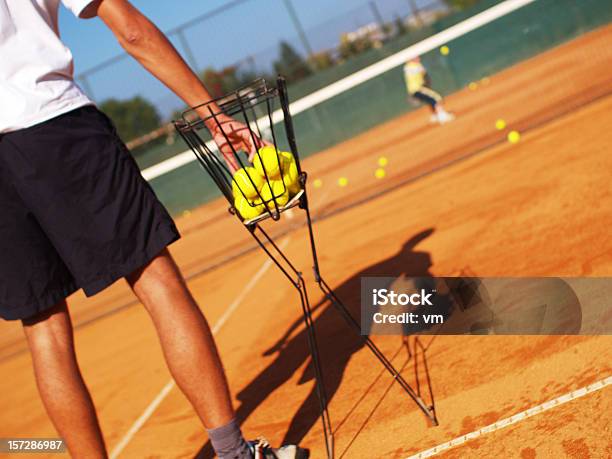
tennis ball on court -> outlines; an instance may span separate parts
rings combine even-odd
[[[375,172],[375,177],[379,179],[381,179],[385,177],[386,175],[386,173],[384,169],[382,168],[378,168]]]
[[[510,132],[509,131],[507,138],[510,143],[515,144],[519,142],[521,137],[519,132],[514,130]]]
[[[237,211],[244,220],[249,220],[254,218],[262,214],[265,209],[263,204],[257,202],[252,200],[246,199],[240,195],[235,198],[234,206]]]
[[[348,179],[345,177],[340,177],[338,180],[338,184],[340,187],[344,187],[348,185]]]
[[[254,198],[258,196],[258,191],[264,183],[264,179],[260,173],[253,167],[246,167],[241,169],[240,169],[234,174],[232,184],[232,190],[235,197],[245,197],[249,199]]]
[[[253,165],[263,177],[267,174],[268,178],[278,178],[280,174],[280,169],[279,169],[281,158],[280,152],[278,152],[274,146],[265,146],[259,149],[258,154],[255,154]]]
[[[497,130],[501,130],[505,129],[507,125],[505,120],[503,119],[498,119],[495,124],[495,126]]]
[[[470,82],[468,86],[470,90],[474,91],[475,90],[476,90],[478,86],[477,83],[473,82]]]
[[[440,48],[440,53],[445,56],[449,54],[450,52],[450,50],[448,46],[444,45],[441,47]]]
[[[381,167],[385,167],[388,163],[388,159],[386,157],[382,156],[378,159],[378,165]]]
[[[315,179],[313,182],[313,186],[316,188],[321,188],[323,185],[323,183],[321,179]]]
[[[289,190],[284,184],[282,180],[273,180],[268,183],[264,183],[261,192],[262,198],[264,202],[270,210],[274,210],[275,206],[274,202],[275,200],[279,208],[285,205],[289,200]]]

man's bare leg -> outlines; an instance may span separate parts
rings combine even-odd
[[[93,403],[79,369],[74,349],[73,330],[65,300],[39,317],[23,321],[23,326],[31,353],[38,390],[48,413],[56,429],[65,442],[73,458],[106,458],[107,454]]]
[[[164,251],[146,266],[126,278],[128,282],[151,316],[157,331],[168,367],[177,384],[191,403],[207,429],[213,429],[227,424],[236,417],[232,406],[227,382],[214,340],[208,324],[188,289],[177,267],[168,251]]]

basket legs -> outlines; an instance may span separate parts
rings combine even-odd
[[[300,294],[304,320],[307,332],[313,367],[315,372],[316,386],[317,393],[320,404],[320,412],[322,420],[328,458],[333,459],[334,455],[334,441],[332,428],[328,410],[328,402],[320,360],[320,356],[316,336],[315,327],[312,320],[311,307],[307,294],[306,286],[303,277],[299,273]]]
[[[301,183],[304,193],[300,201],[300,208],[305,209],[309,235],[315,280],[326,297],[340,313],[349,325],[361,336],[361,329],[360,325],[351,314],[349,310],[324,280],[321,275],[318,259],[317,252],[306,190],[306,174],[302,172],[299,161],[299,156],[293,123],[290,111],[286,82],[283,77],[279,77],[278,81],[279,95],[284,116],[284,123],[290,148],[297,162],[301,179]],[[415,392],[398,371],[368,336],[363,336],[364,343],[389,372],[405,391],[415,402],[434,425],[438,425],[434,407],[426,404],[416,391]]]
[[[316,389],[320,406],[320,412],[328,458],[332,459],[334,455],[334,438],[328,408],[328,401],[325,389],[323,371],[320,360],[320,356],[310,302],[307,293],[306,285],[303,277],[274,241],[258,224],[248,228],[252,235],[262,249],[278,267],[288,280],[299,293],[316,382]],[[350,311],[324,279],[320,272],[310,213],[305,192],[300,206],[306,212],[315,280],[325,296],[353,330],[360,336],[364,343],[403,389],[427,417],[433,425],[439,425],[433,405],[429,406],[421,397],[408,383],[391,362],[368,336],[362,336],[360,324],[353,316]],[[259,237],[258,232],[263,235],[268,245]]]
[[[404,390],[413,400],[434,425],[438,425],[436,414],[433,406],[427,405],[414,389],[410,386],[394,366],[383,353],[368,336],[362,336],[364,343]],[[348,324],[361,335],[361,329],[359,324],[344,304],[340,300],[333,291],[319,274],[318,285],[328,300],[339,312]]]
[[[334,455],[334,441],[332,428],[328,408],[328,400],[324,384],[324,380],[322,368],[320,360],[320,354],[314,325],[312,317],[312,310],[308,296],[305,282],[301,273],[297,270],[271,238],[258,225],[250,229],[253,237],[264,251],[283,273],[298,292],[299,293],[303,315],[315,378],[316,392],[318,397],[320,414],[323,427],[323,432],[328,459],[333,459]],[[257,230],[262,233],[273,249],[275,253],[263,243],[256,233]]]
[[[427,405],[417,392],[412,388],[379,348],[375,344],[368,336],[361,336],[361,328],[359,323],[352,315],[347,307],[338,297],[333,290],[322,277],[319,266],[310,213],[306,197],[306,193],[304,193],[303,207],[306,213],[313,264],[314,276],[317,283],[327,299],[336,309],[345,320],[349,326],[355,330],[361,337],[364,343],[409,396],[410,396],[417,405],[428,418],[435,427],[438,423],[434,407]]]

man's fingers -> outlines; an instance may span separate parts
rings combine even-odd
[[[259,148],[257,144],[258,139],[256,136],[252,136],[251,137],[250,132],[245,132],[242,137],[244,142],[249,147],[248,151],[249,155],[249,158],[253,156],[256,152],[258,148]]]
[[[245,124],[235,121],[231,121],[226,123],[222,123],[223,132],[219,132],[214,136],[214,140],[226,159],[226,162],[234,164],[237,170],[238,166],[234,153],[234,149],[236,153],[241,150],[247,153],[249,161],[252,161],[259,148],[272,144],[264,140],[253,134],[249,128]]]
[[[222,154],[231,172],[234,173],[240,168],[235,155],[234,155],[232,150],[227,143],[225,146],[220,148]]]

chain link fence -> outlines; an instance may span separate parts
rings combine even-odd
[[[447,2],[418,3],[418,10],[411,9],[412,1],[379,0],[364,3],[339,17],[330,17],[304,33],[310,40],[307,46],[298,32],[284,41],[302,57],[294,66],[284,69],[283,74],[307,66],[307,75],[295,79],[289,88],[293,102],[309,95],[378,62],[501,2],[494,0],[482,0],[471,7],[461,10],[449,8]],[[609,22],[612,18],[609,0],[536,0],[531,3],[484,26],[456,38],[447,44],[452,51],[445,57],[435,48],[421,56],[437,90],[447,95]],[[398,67],[365,81],[306,110],[294,117],[301,155],[307,156],[361,133],[374,126],[414,109],[407,101],[402,71]],[[198,163],[188,163],[151,180],[157,194],[174,214],[192,208],[218,196],[213,183],[203,179]],[[183,107],[181,103],[151,77],[152,93],[144,90],[145,73],[131,60],[119,58],[84,76],[94,86],[97,101],[118,95],[104,92],[107,86],[95,84],[97,79],[116,79],[123,84],[123,96],[154,94],[150,99],[160,112],[166,114]],[[147,134],[132,150],[140,167],[144,170],[185,151],[185,145],[177,140],[171,127],[162,127],[159,131]],[[549,83],[568,87],[573,98],[542,113],[532,113],[525,107],[525,124],[540,122],[543,116],[550,117],[600,96],[610,88],[610,77],[598,75],[601,85],[582,91],[572,87],[577,84],[562,71],[547,77]],[[230,76],[274,75],[279,46],[253,52],[245,45],[245,58],[216,70],[233,69]],[[193,54],[185,53],[201,74],[208,65],[205,53],[199,54],[198,38],[212,19],[202,18],[179,29],[170,35],[178,48],[190,46]],[[612,56],[607,49],[592,49],[582,62],[596,67],[603,62],[612,65]],[[242,0],[229,4],[245,9],[245,15],[256,14],[257,10],[247,10],[265,0]],[[328,53],[331,65],[325,66],[308,57],[308,46],[314,55]],[[221,18],[224,13],[220,10],[215,17]],[[360,40],[367,38],[365,46]]]

